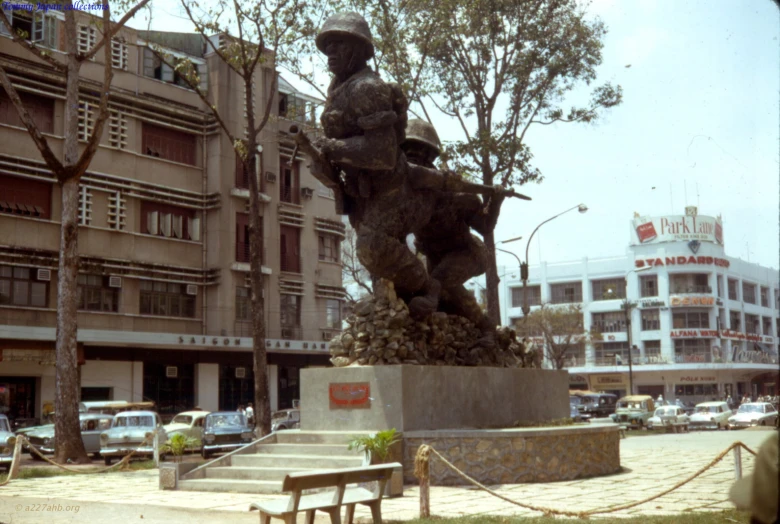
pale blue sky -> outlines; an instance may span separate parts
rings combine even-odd
[[[593,125],[564,124],[535,128],[527,135],[536,163],[547,179],[522,189],[534,202],[507,201],[495,235],[498,239],[529,235],[536,225],[551,216],[583,201],[591,210],[583,216],[573,211],[540,228],[530,249],[530,263],[579,259],[623,255],[629,242],[629,223],[635,211],[643,215],[684,214],[685,205],[699,205],[699,214],[723,216],[725,248],[727,255],[778,268],[780,169],[780,11],[772,0],[594,0],[589,11],[602,18],[608,28],[598,82],[609,80],[624,87],[624,102]],[[178,31],[191,31],[191,24],[178,16],[178,3],[156,1],[152,29]],[[439,118],[434,120],[442,139],[457,139],[457,127]],[[504,246],[522,256],[526,240]],[[515,266],[513,257],[499,253],[499,265]],[[581,102],[587,95],[586,89],[572,95]],[[146,24],[140,21],[130,25],[140,28]]]

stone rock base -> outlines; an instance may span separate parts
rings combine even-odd
[[[414,460],[420,445],[426,444],[432,447],[456,467],[479,482],[488,485],[561,481],[612,474],[620,471],[619,440],[619,429],[618,425],[588,426],[575,425],[555,428],[467,431],[452,430],[409,432],[404,433],[404,484],[416,484],[420,483],[414,476]],[[464,485],[468,483],[432,454],[430,461],[431,485],[443,486]]]

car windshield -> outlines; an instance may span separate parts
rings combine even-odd
[[[592,404],[597,403],[597,399],[594,397],[581,397],[581,402],[584,404]]]
[[[738,412],[741,413],[760,413],[763,411],[761,406],[759,405],[751,404],[748,404],[740,406]]]
[[[664,408],[660,408],[655,411],[655,416],[670,416],[675,415],[675,408],[670,408],[666,407]]]
[[[285,419],[288,417],[288,413],[283,411],[279,412],[277,412],[273,413],[272,418],[273,419]]]
[[[618,405],[619,408],[637,409],[641,409],[642,407],[642,403],[640,402],[619,402]]]
[[[241,426],[245,425],[245,418],[243,415],[236,413],[237,414],[214,415],[207,416],[207,425],[210,427],[237,426]]]
[[[718,411],[718,406],[699,406],[695,409],[697,413],[717,413]]]
[[[9,432],[10,432],[10,429],[9,424],[7,419],[0,419],[0,431]]]
[[[193,417],[188,415],[178,415],[173,418],[172,423],[191,424],[193,419]]]
[[[151,416],[117,416],[114,422],[114,427],[154,427],[154,418]]]
[[[582,397],[574,396],[570,396],[570,404],[577,405],[579,405],[583,403],[583,400],[580,398]]]

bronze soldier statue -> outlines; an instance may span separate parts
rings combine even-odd
[[[495,343],[495,327],[479,306],[473,294],[462,285],[469,279],[485,272],[487,265],[487,249],[483,242],[471,232],[471,227],[484,236],[487,225],[483,202],[474,194],[447,191],[425,190],[431,200],[430,205],[434,211],[430,221],[414,231],[417,249],[426,256],[430,277],[441,284],[440,310],[462,316],[474,323],[484,333],[478,344],[485,347],[492,347]],[[408,121],[405,140],[401,145],[410,163],[434,169],[433,161],[440,155],[440,142],[434,127],[425,121],[415,119]],[[462,186],[485,187],[463,182],[453,173],[445,173],[443,177],[453,179],[446,182],[459,181]]]
[[[384,82],[366,63],[375,53],[367,22],[357,13],[337,13],[326,20],[316,39],[316,46],[328,57],[328,66],[333,75],[321,120],[325,137],[315,140],[313,145],[332,163],[343,172],[343,190],[346,194],[344,207],[357,234],[357,254],[360,261],[374,278],[384,278],[392,281],[401,296],[414,297],[409,304],[411,315],[421,319],[436,310],[439,284],[429,277],[424,265],[406,246],[405,238],[415,227],[428,221],[432,212],[421,192],[413,190],[408,182],[409,166],[400,147],[406,126],[408,102],[398,86]]]

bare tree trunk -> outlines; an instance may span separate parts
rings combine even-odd
[[[487,249],[488,257],[486,271],[487,316],[496,327],[501,324],[500,304],[499,299],[498,288],[500,281],[497,271],[494,232],[491,228],[483,237]]]

